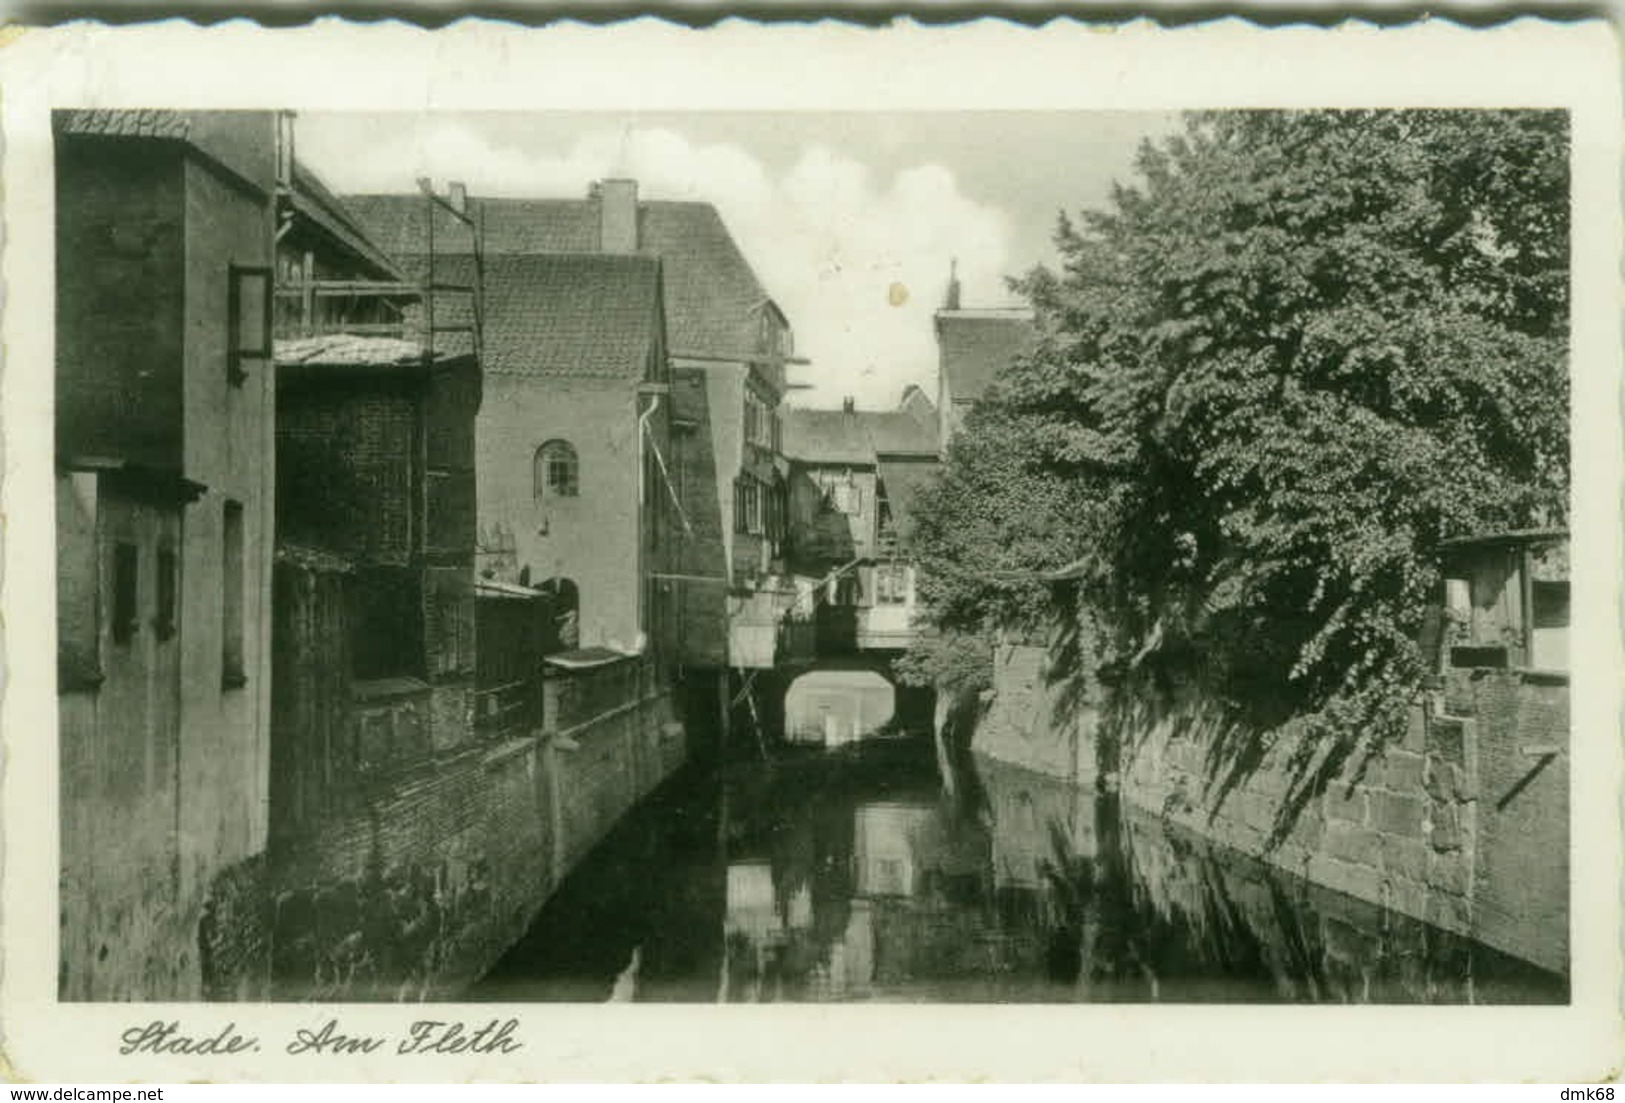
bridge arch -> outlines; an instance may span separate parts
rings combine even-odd
[[[796,675],[786,690],[784,708],[784,735],[789,742],[837,746],[859,741],[891,727],[896,716],[897,698],[896,688],[887,676],[874,668],[815,668]]]

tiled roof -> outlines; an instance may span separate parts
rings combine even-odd
[[[792,460],[814,463],[857,465],[872,465],[876,462],[875,449],[864,416],[854,412],[839,410],[793,408],[785,411],[783,419],[782,445],[784,454]]]
[[[875,451],[881,454],[895,454],[935,456],[938,451],[936,419],[905,411],[866,411],[857,415],[867,423]]]
[[[675,356],[686,352],[741,359],[758,348],[761,313],[769,298],[714,206],[699,202],[644,201],[639,204],[639,253],[662,260],[669,345]],[[483,213],[484,253],[488,258],[553,253],[596,253],[599,247],[599,207],[597,199],[497,199],[470,201]],[[470,249],[470,234],[450,216],[419,197],[398,195],[356,195],[344,200],[373,241],[392,257],[426,254],[432,217],[436,254]]]
[[[1030,311],[1020,309],[941,311],[936,316],[941,368],[945,374],[951,400],[957,403],[971,402],[980,398],[1000,372],[1030,348],[1035,338],[1034,322]]]
[[[158,138],[185,140],[190,134],[190,121],[185,112],[175,110],[119,109],[72,109],[56,111],[52,120],[58,133],[80,135]]]
[[[659,332],[661,265],[651,257],[553,254],[529,256],[494,256],[485,261],[484,371],[491,373],[593,378],[642,378],[651,347]]]
[[[938,452],[935,423],[903,411],[855,411],[792,408],[785,412],[783,422],[783,452],[793,460],[814,463],[873,465],[880,454],[934,458]]]

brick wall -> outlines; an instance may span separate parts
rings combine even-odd
[[[553,755],[550,764],[561,810],[554,862],[562,874],[574,867],[634,803],[654,788],[687,758],[686,739],[676,718],[669,690],[656,679],[652,664],[632,659],[591,670],[554,674],[544,686],[544,710]]]
[[[273,998],[383,1000],[451,997],[477,976],[518,937],[551,888],[551,813],[541,765],[542,749],[530,740],[513,747],[465,750],[351,795],[343,811],[274,853],[266,884]],[[225,969],[212,981],[221,992],[238,991],[242,981]]]
[[[352,783],[359,761],[351,698],[351,663],[346,601],[346,574],[285,561],[277,564],[275,575],[273,643],[274,686],[271,743],[270,830],[273,846],[305,824],[317,822],[333,811],[344,787]]]
[[[353,789],[331,813],[281,841],[266,866],[217,881],[210,907],[219,920],[206,926],[206,990],[223,998],[257,998],[268,982],[272,998],[310,1000],[402,1000],[455,998],[517,940],[558,883],[631,806],[679,767],[686,758],[686,737],[676,722],[668,690],[653,674],[652,664],[632,660],[610,667],[616,677],[593,679],[593,686],[620,692],[573,695],[573,727],[443,754]]]
[[[405,382],[387,386],[373,379],[364,385],[283,386],[277,398],[277,539],[383,563],[405,565],[412,555],[416,451],[416,386]]]

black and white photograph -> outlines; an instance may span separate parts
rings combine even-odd
[[[456,1006],[409,1028],[419,1051],[504,1056],[525,1044],[525,1009],[558,1005],[889,1005],[899,1021],[941,1005],[1277,1006],[1570,1007],[1577,991],[1573,781],[1588,728],[1571,719],[1571,562],[1577,562],[1575,113],[1517,99],[1484,104],[965,108],[587,108],[535,102],[363,109],[176,101],[50,109],[50,365],[50,438],[54,624],[7,621],[7,652],[55,650],[51,817],[57,1006],[123,1006],[122,1052],[184,1053],[230,1019],[250,1052],[253,1008]],[[297,1046],[347,1053],[341,1011],[302,1015]]]

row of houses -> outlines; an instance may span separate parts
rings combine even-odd
[[[60,993],[68,999],[445,994],[511,942],[557,880],[625,810],[687,755],[678,698],[728,692],[728,669],[773,664],[793,588],[786,588],[790,471],[780,410],[795,352],[790,327],[711,205],[642,200],[633,181],[606,180],[577,199],[494,200],[424,183],[394,195],[336,196],[295,153],[293,117],[275,112],[63,111],[56,116],[58,659],[62,776]]]

